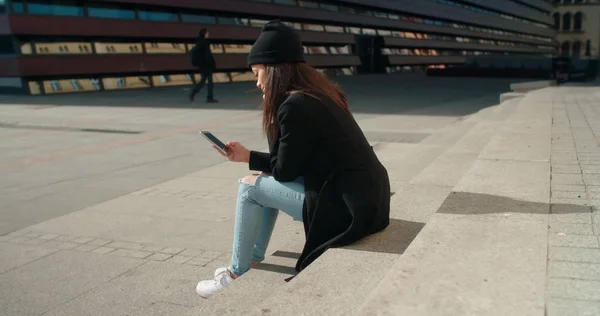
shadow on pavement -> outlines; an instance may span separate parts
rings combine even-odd
[[[413,115],[460,116],[473,113],[498,103],[499,94],[509,90],[509,84],[523,79],[460,78],[429,77],[413,74],[400,74],[396,75],[366,75],[334,78],[347,93],[353,113],[391,114],[398,113]],[[188,87],[170,87],[138,90],[134,90],[76,93],[60,95],[28,96],[0,95],[0,105],[34,105],[41,110],[58,106],[142,107],[150,108],[206,109],[259,110],[261,97],[253,82],[215,84],[215,97],[221,101],[217,104],[205,104],[205,92],[201,91],[193,103],[188,100]]]

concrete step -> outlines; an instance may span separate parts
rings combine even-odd
[[[427,147],[408,156],[421,162],[420,169],[408,174],[414,175],[409,182],[393,181],[392,186],[395,193],[392,198],[391,224],[384,232],[368,237],[355,245],[329,250],[310,266],[290,282],[284,285],[263,301],[253,300],[257,304],[249,315],[346,315],[354,313],[364,304],[366,293],[372,292],[394,265],[401,260],[404,252],[418,235],[432,215],[447,198],[453,187],[476,160],[477,155],[486,146],[474,146],[467,152],[447,152],[464,138],[473,138],[472,130],[477,126],[485,126],[484,118],[480,122],[459,122],[451,127],[444,128],[442,132],[450,132],[449,140],[459,135],[458,141],[450,142],[443,146]],[[389,170],[394,171],[397,164],[402,164],[407,160],[405,156],[396,156],[384,148],[379,154]],[[441,172],[447,172],[454,168],[458,172],[450,172],[451,176],[439,178],[437,183],[432,175]],[[516,106],[508,105],[510,111],[493,109],[490,110],[506,118],[505,114],[515,110]],[[489,142],[497,128],[484,135],[485,141]],[[499,118],[488,113],[485,117],[498,122]],[[459,161],[463,164],[460,169],[455,167]],[[420,158],[433,159],[424,163]],[[424,154],[421,158],[417,154]],[[392,178],[397,178],[391,173]]]
[[[355,315],[507,315],[511,314],[544,315],[547,238],[547,220],[549,208],[550,164],[533,151],[523,151],[528,145],[544,153],[546,141],[551,142],[548,127],[551,123],[551,108],[531,98],[527,97],[519,101],[514,111],[481,153],[442,205],[392,268],[390,272]],[[496,152],[505,139],[512,139],[516,144],[509,146],[501,154]],[[521,133],[520,138],[513,137],[515,133]]]
[[[441,205],[484,147],[483,142],[489,142],[497,127],[484,131],[484,126],[492,121],[498,124],[517,106],[510,104],[501,104],[469,116],[469,121],[457,120],[420,144],[377,144],[378,155],[390,173],[393,195],[391,201],[391,224],[385,231],[366,238],[351,246],[329,250],[304,271],[289,282],[282,281],[289,275],[253,269],[239,279],[225,292],[205,302],[189,315],[238,315],[242,314],[259,315],[267,314],[278,315],[346,315],[358,310],[365,300],[365,293],[372,292],[419,233],[431,216]],[[296,261],[272,256],[266,259],[267,264],[282,265],[292,269]],[[283,250],[278,253],[300,253],[303,239],[287,248],[296,250]],[[477,142],[470,146],[466,142]],[[439,177],[440,172],[446,176]]]

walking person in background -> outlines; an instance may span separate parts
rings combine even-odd
[[[209,34],[208,29],[204,28],[200,30],[195,46],[190,53],[192,65],[198,68],[201,76],[200,80],[192,89],[189,95],[190,101],[194,101],[196,95],[204,86],[207,82],[207,103],[216,103],[219,101],[214,98],[213,73],[216,69],[216,64],[211,50],[209,41],[208,40]]]
[[[345,94],[339,87],[306,63],[299,34],[278,20],[267,23],[250,51],[248,63],[257,79],[257,87],[263,91],[263,129],[269,144],[269,152],[263,153],[249,150],[237,141],[226,144],[228,160],[245,164],[257,173],[247,176],[240,181],[236,207],[231,264],[216,270],[212,279],[200,281],[195,289],[200,296],[207,298],[223,290],[237,278],[265,259],[265,254],[280,210],[304,224],[306,242],[296,265],[296,271],[300,272],[329,248],[347,245],[386,228],[389,223],[390,201],[390,185],[387,171],[380,162],[350,111]],[[337,273],[333,266],[331,273]]]

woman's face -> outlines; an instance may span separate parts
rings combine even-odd
[[[262,64],[257,64],[259,65],[254,65],[252,66],[252,70],[255,75],[257,79],[257,83],[256,84],[258,88],[262,90],[263,94],[263,100],[265,97],[265,66]]]

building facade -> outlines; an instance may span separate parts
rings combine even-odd
[[[199,30],[205,27],[209,30],[218,69],[214,82],[229,82],[254,80],[246,64],[247,53],[266,21],[278,18],[299,31],[304,44],[308,63],[329,75],[353,75],[359,73],[380,73],[433,68],[437,69],[461,65],[474,57],[497,56],[514,63],[529,58],[549,58],[557,53],[551,3],[543,0],[375,0],[315,1],[293,0],[101,0],[86,1],[0,0],[0,90],[34,95],[84,91],[110,90],[192,84],[200,78],[188,59],[188,52],[193,46]]]
[[[559,46],[559,52],[561,56],[583,59],[597,59],[600,54],[600,0],[553,0],[555,7],[553,14],[554,26],[557,31],[557,39]]]

